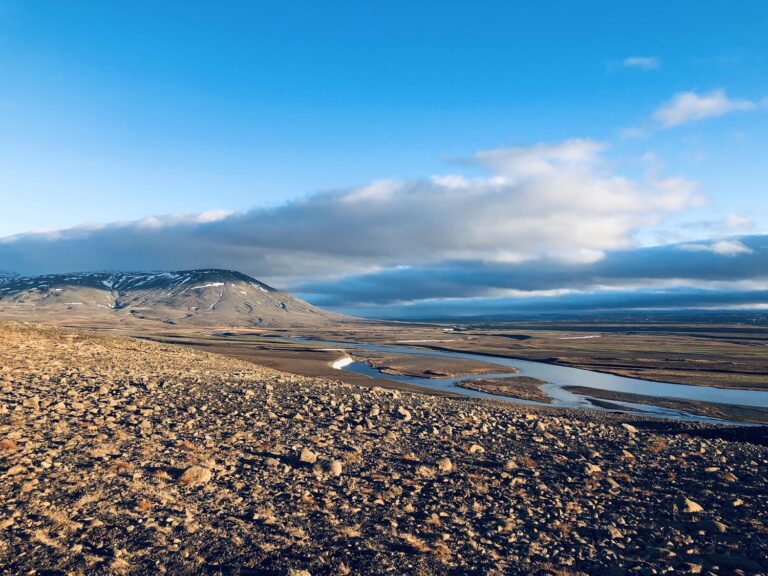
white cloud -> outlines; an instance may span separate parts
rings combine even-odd
[[[724,256],[735,256],[741,254],[752,254],[753,250],[737,240],[721,240],[706,244],[684,244],[679,247],[687,251],[701,251],[710,252]]]
[[[742,99],[732,99],[727,96],[724,90],[718,89],[706,94],[698,94],[694,92],[678,93],[667,103],[655,111],[653,117],[656,123],[664,127],[673,127],[686,123],[712,117],[720,117],[732,112],[752,110],[758,108],[754,102]]]
[[[476,163],[487,167],[501,175],[513,180],[527,177],[548,175],[564,170],[589,169],[595,165],[599,158],[599,153],[604,149],[605,145],[590,139],[572,139],[556,144],[543,144],[527,147],[518,147],[498,149],[477,152],[473,158]]]
[[[647,57],[635,56],[626,58],[622,63],[624,68],[635,68],[647,71],[658,69],[660,66],[660,62],[658,58],[654,57]]]
[[[618,134],[620,138],[628,140],[633,139],[643,139],[649,136],[648,130],[638,127],[627,127],[619,129]]]
[[[724,221],[724,226],[731,230],[738,229],[749,229],[754,227],[754,222],[749,218],[737,213],[733,213],[728,215]]]
[[[696,200],[695,184],[686,180],[656,177],[639,182],[611,172],[600,157],[605,145],[591,140],[579,139],[558,143],[482,151],[464,162],[488,169],[486,176],[470,178],[452,175],[409,181],[378,181],[356,188],[310,195],[274,208],[261,208],[238,214],[212,213],[150,217],[137,222],[108,224],[95,228],[77,228],[46,234],[26,234],[0,241],[0,260],[5,268],[24,273],[122,268],[139,270],[208,267],[234,268],[283,285],[311,278],[333,278],[401,265],[428,265],[453,260],[511,263],[546,259],[579,264],[599,261],[607,251],[631,246],[638,229],[661,224],[667,215],[683,210]]]

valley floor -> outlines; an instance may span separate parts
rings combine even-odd
[[[768,431],[764,428],[739,429],[667,422],[618,415],[526,407],[431,396],[288,374],[243,361],[184,347],[112,336],[8,323],[0,327],[0,572],[59,574],[553,574],[768,574]]]

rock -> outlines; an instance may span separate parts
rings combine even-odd
[[[436,475],[436,471],[430,467],[424,466],[419,466],[416,471],[417,475],[423,478],[429,479],[433,479]]]
[[[16,442],[14,440],[7,438],[2,439],[4,440],[0,440],[0,451],[9,452],[15,451],[18,447]]]
[[[590,463],[589,463],[585,466],[584,471],[585,473],[591,475],[599,473],[603,472],[602,471],[601,467],[597,465]]]
[[[13,476],[23,474],[26,470],[24,466],[20,464],[18,464],[13,466],[6,471],[7,476]]]
[[[646,549],[646,553],[650,558],[659,559],[672,559],[678,555],[673,551],[668,548],[658,547],[650,547]]]
[[[0,522],[0,530],[3,530],[8,527],[13,525],[14,523],[14,519],[12,518],[8,518],[1,521]]]
[[[688,513],[696,513],[703,512],[703,507],[697,503],[685,497],[680,496],[677,501],[677,507],[681,512]]]
[[[19,574],[106,574],[118,568],[132,574],[176,573],[363,574],[577,574],[631,576],[766,574],[768,533],[763,529],[768,512],[768,456],[761,442],[734,441],[722,427],[698,422],[664,423],[681,431],[663,436],[619,427],[623,420],[642,422],[639,416],[507,404],[397,392],[277,372],[252,363],[182,345],[24,325],[16,336],[0,321],[0,561]],[[698,513],[686,513],[682,495],[696,500]],[[39,397],[39,412],[21,405],[23,398]],[[210,338],[223,346],[240,346],[239,339]],[[739,435],[761,439],[759,430],[739,430]]]
[[[634,434],[638,433],[638,429],[632,425],[627,423],[622,423],[621,425],[628,433],[633,434]]]
[[[313,464],[317,462],[318,456],[315,452],[306,448],[303,448],[300,454],[300,461],[304,463]]]
[[[329,470],[330,476],[337,477],[341,475],[343,471],[343,467],[342,462],[338,460],[335,460],[330,463]]]
[[[723,534],[727,532],[727,527],[724,523],[710,519],[704,519],[695,523],[695,528],[711,534]]]
[[[210,469],[197,465],[193,465],[186,469],[179,479],[179,484],[183,486],[200,486],[208,483],[212,477],[212,473]]]

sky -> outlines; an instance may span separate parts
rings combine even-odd
[[[24,274],[94,270],[162,270],[201,267],[234,268],[338,311],[374,316],[423,316],[444,313],[673,308],[768,308],[768,39],[768,4],[762,1],[722,2],[427,2],[148,2],[0,0],[0,270]]]

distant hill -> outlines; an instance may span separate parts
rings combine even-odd
[[[108,322],[126,323],[135,320],[150,320],[166,324],[239,327],[295,325],[325,323],[342,320],[342,316],[323,310],[239,272],[215,269],[170,272],[142,273],[116,273],[104,272],[45,275],[29,277],[0,275],[0,318],[34,320],[69,320],[97,324]]]

